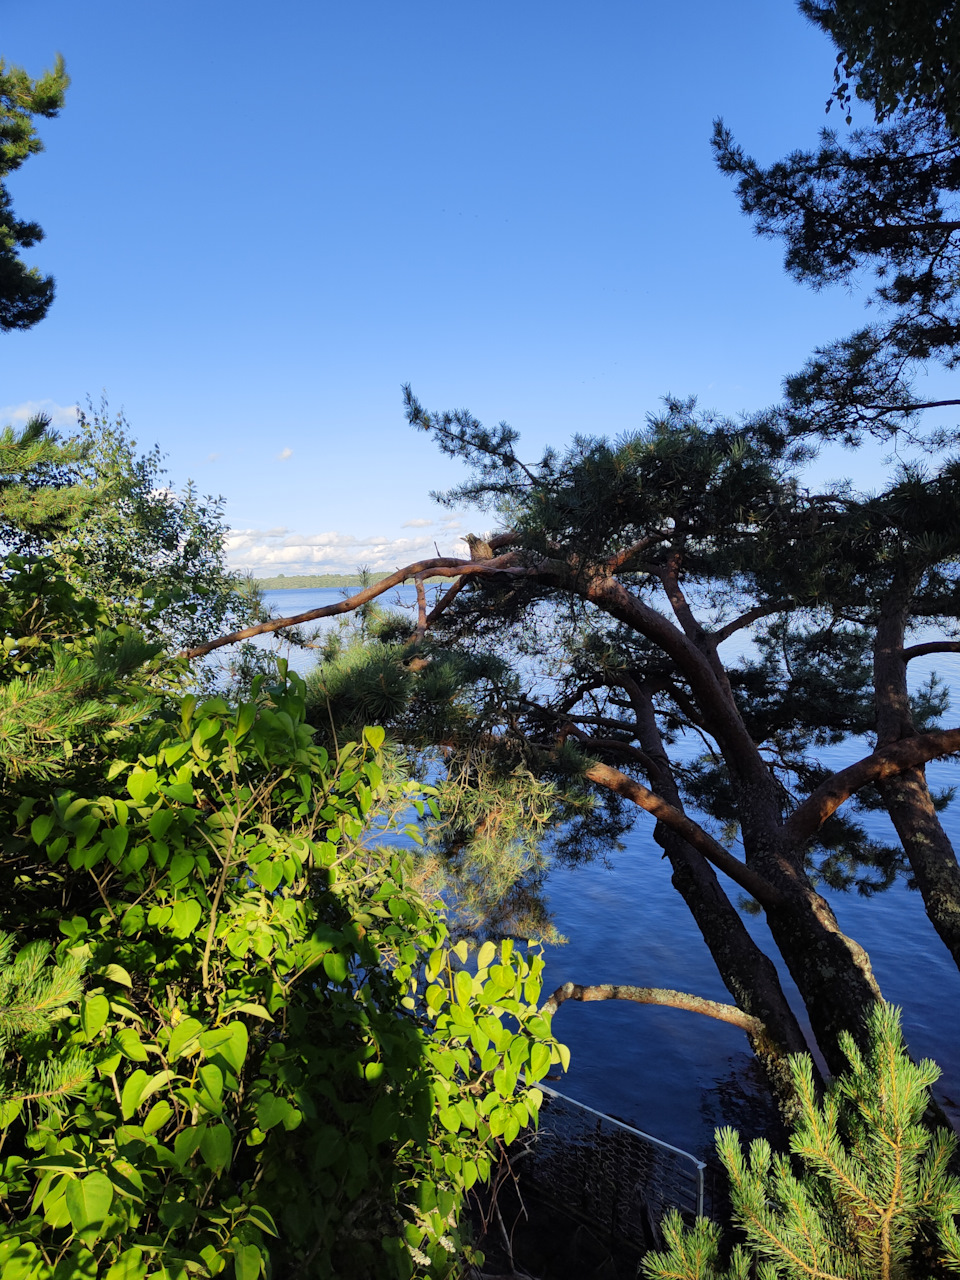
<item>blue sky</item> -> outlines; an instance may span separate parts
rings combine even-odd
[[[458,480],[461,471],[404,424],[399,387],[406,380],[429,408],[468,407],[482,419],[511,421],[531,455],[578,432],[616,434],[639,426],[665,393],[698,396],[701,404],[730,414],[767,405],[815,344],[845,332],[862,316],[860,299],[840,289],[813,295],[785,277],[777,244],[755,239],[708,147],[712,118],[722,115],[746,148],[764,162],[815,140],[832,81],[833,49],[785,0],[679,0],[671,6],[646,0],[510,0],[468,5],[457,0],[287,0],[270,7],[238,0],[16,4],[2,0],[2,56],[37,73],[62,51],[73,81],[62,117],[41,127],[48,148],[10,180],[17,213],[40,221],[48,236],[30,260],[57,277],[58,296],[46,321],[1,340],[0,420],[21,422],[31,406],[46,406],[63,425],[88,394],[124,410],[140,443],[165,450],[172,484],[192,477],[203,491],[225,495],[232,563],[266,573],[393,567],[423,554],[462,552],[456,537],[484,520],[436,508],[427,494]]]

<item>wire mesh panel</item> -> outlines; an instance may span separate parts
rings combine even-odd
[[[704,1164],[693,1156],[541,1085],[544,1096],[537,1133],[532,1135],[523,1157],[514,1163],[523,1188],[585,1223],[593,1231],[643,1250],[659,1243],[659,1223],[665,1212],[673,1206],[691,1218],[698,1213],[711,1212]]]

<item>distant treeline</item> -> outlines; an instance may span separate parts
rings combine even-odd
[[[278,590],[283,589],[360,587],[362,583],[359,574],[281,575],[274,577],[256,579],[257,585],[264,590]],[[368,581],[377,582],[388,575],[375,573]]]

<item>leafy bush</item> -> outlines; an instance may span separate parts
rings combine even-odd
[[[735,1130],[718,1130],[717,1149],[729,1178],[734,1220],[746,1237],[746,1246],[735,1246],[728,1266],[723,1266],[720,1228],[703,1218],[688,1230],[676,1211],[662,1223],[667,1251],[648,1254],[642,1265],[647,1280],[745,1280],[754,1273],[761,1280],[898,1280],[933,1276],[937,1264],[960,1273],[960,1240],[954,1216],[960,1213],[960,1182],[948,1169],[956,1151],[956,1137],[942,1129],[934,1133],[921,1122],[940,1069],[930,1060],[913,1063],[906,1052],[897,1009],[879,1003],[870,1016],[870,1050],[863,1055],[848,1034],[843,1041],[850,1069],[832,1083],[822,1104],[817,1099],[809,1056],[793,1056],[791,1068],[801,1113],[790,1140],[791,1157],[773,1153],[765,1139],[754,1140],[746,1155]],[[918,1250],[937,1258],[935,1263],[919,1262]]]
[[[234,709],[221,699],[171,698],[131,735],[112,743],[99,788],[61,789],[51,801],[19,792],[1,923],[12,959],[1,1021],[0,1269],[6,1280],[232,1277],[448,1276],[463,1251],[456,1220],[467,1190],[488,1175],[498,1148],[536,1118],[541,1096],[534,1083],[567,1054],[537,1011],[542,961],[505,943],[481,947],[475,972],[464,966],[466,947],[450,948],[442,919],[407,883],[409,856],[401,847],[374,848],[434,802],[429,786],[384,780],[381,730],[369,729],[333,757],[311,740],[300,679],[287,675],[274,688],[257,679],[250,699]]]

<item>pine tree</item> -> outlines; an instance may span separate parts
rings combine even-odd
[[[0,932],[0,1127],[6,1128],[26,1105],[55,1111],[60,1103],[80,1093],[94,1075],[90,1057],[77,1050],[55,1052],[46,1034],[81,998],[84,960],[74,955],[58,963],[51,960],[52,945],[46,941],[31,941],[14,954],[14,937]]]
[[[790,1155],[774,1154],[765,1139],[754,1140],[746,1154],[734,1129],[717,1132],[717,1150],[729,1178],[734,1221],[746,1238],[746,1246],[735,1246],[727,1266],[723,1265],[721,1230],[702,1218],[689,1230],[675,1211],[663,1223],[666,1251],[648,1254],[642,1265],[647,1280],[746,1280],[753,1260],[760,1280],[904,1280],[931,1275],[930,1265],[960,1273],[960,1244],[955,1219],[960,1210],[960,1181],[948,1170],[956,1149],[956,1137],[942,1129],[934,1132],[922,1124],[931,1086],[941,1074],[933,1061],[911,1062],[904,1045],[898,1009],[880,1003],[869,1017],[869,1047],[863,1053],[848,1034],[843,1045],[850,1068],[829,1087],[822,1103],[818,1101],[809,1055],[792,1057],[791,1069],[801,1111],[790,1140]],[[920,1254],[936,1255],[932,1263]]]
[[[29,329],[44,317],[54,298],[53,276],[44,276],[34,267],[28,267],[19,256],[21,250],[31,248],[44,238],[39,224],[17,218],[4,180],[8,174],[18,169],[29,156],[44,149],[33,123],[33,116],[56,117],[63,105],[65,91],[69,83],[62,58],[58,56],[53,69],[33,81],[22,68],[7,65],[0,58],[0,331]]]

